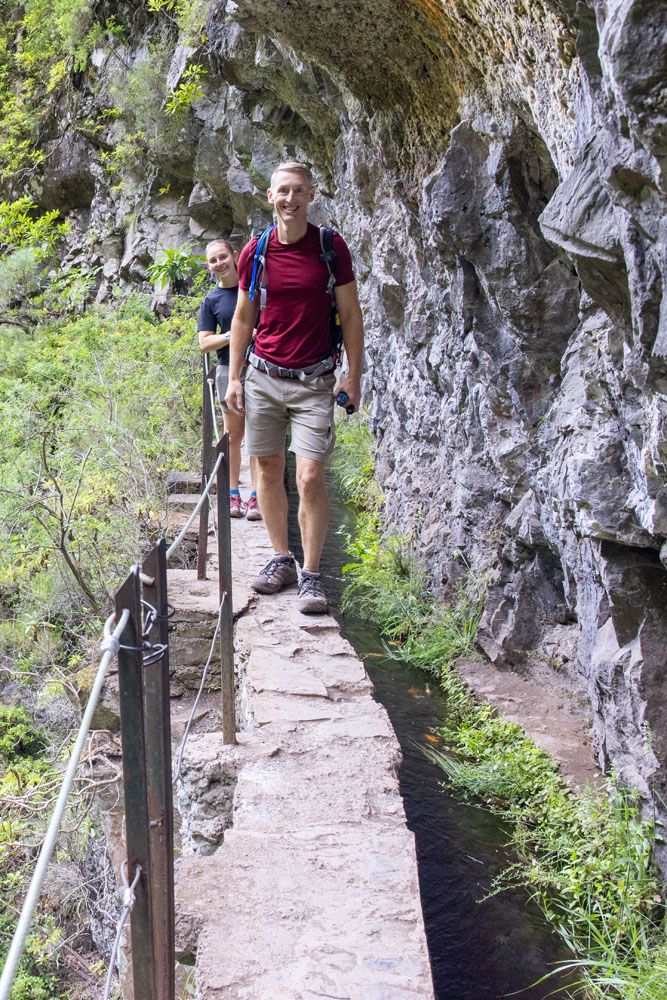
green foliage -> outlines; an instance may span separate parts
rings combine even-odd
[[[24,248],[0,257],[0,324],[7,323],[27,328],[28,324],[27,310],[23,307],[19,310],[27,300],[34,299],[41,294],[43,285],[43,270],[40,266],[38,252],[33,248]]]
[[[81,603],[99,611],[107,594],[141,550],[143,539],[154,539],[162,527],[165,501],[164,480],[169,469],[180,467],[196,440],[195,368],[198,360],[192,344],[191,315],[175,317],[159,325],[136,300],[115,311],[111,308],[92,310],[75,322],[58,323],[36,331],[29,341],[11,334],[0,335],[6,366],[0,379],[0,415],[5,433],[0,472],[0,602],[40,630],[50,622],[60,626],[80,614]]]
[[[0,182],[25,174],[45,159],[40,141],[53,117],[58,114],[62,96],[71,86],[72,74],[87,70],[91,52],[99,46],[114,50],[127,41],[128,28],[120,19],[123,13],[109,15],[91,0],[3,0],[3,17],[0,26]],[[178,29],[182,43],[197,46],[205,42],[204,21],[208,11],[208,0],[151,0],[146,8],[158,21],[150,30],[154,40],[146,59],[112,84],[111,91],[116,95],[117,107],[108,109],[111,114],[120,107],[123,119],[115,121],[103,111],[73,124],[82,134],[92,137],[102,134],[113,149],[102,157],[111,172],[118,177],[126,167],[138,168],[144,160],[172,148],[192,101],[202,96],[203,66],[194,64],[186,71],[180,84],[170,96],[166,91],[166,60],[169,47],[162,38]]]
[[[37,215],[38,209],[29,196],[23,196],[12,202],[0,202],[0,254],[27,248],[35,249],[40,257],[46,257],[55,250],[59,242],[70,231],[68,222],[59,222],[59,214],[56,210]]]
[[[61,995],[57,989],[57,979],[53,976],[34,975],[22,969],[17,974],[10,996],[10,1000],[52,1000]]]
[[[181,81],[170,96],[165,105],[165,110],[168,115],[173,115],[188,110],[192,103],[205,95],[202,86],[202,80],[206,74],[202,65],[194,64],[187,68],[181,77]]]
[[[348,582],[343,597],[342,608],[378,624],[382,634],[391,644],[390,652],[394,658],[405,660],[439,677],[451,662],[474,651],[476,633],[484,602],[484,584],[468,571],[457,587],[453,604],[444,604],[432,593],[427,578],[416,557],[411,540],[402,536],[381,537],[378,514],[368,513],[359,517],[354,538],[348,538],[348,551],[354,560],[342,568]]]
[[[20,706],[0,706],[0,799],[3,805],[0,821],[0,890],[5,906],[0,908],[0,965],[16,921],[16,914],[27,876],[31,871],[44,834],[47,813],[53,794],[52,787],[58,776],[46,755],[47,735],[36,729],[28,711]],[[54,998],[60,996],[51,968],[50,955],[55,929],[40,920],[33,924],[11,994],[12,998]]]
[[[85,269],[80,265],[76,265],[65,271],[58,271],[51,277],[43,301],[51,313],[62,314],[80,310],[88,300],[90,292],[95,281],[101,270],[100,266],[90,267]]]
[[[337,443],[335,454],[334,468],[343,493],[357,510],[370,511],[379,511],[382,503],[382,496],[375,478],[375,471],[372,433],[363,414],[357,414],[351,417],[339,420],[336,427]]]
[[[194,272],[200,272],[202,262],[205,258],[201,255],[193,253],[191,242],[172,248],[160,249],[160,257],[147,267],[147,274],[151,281],[160,282],[164,286],[171,283],[177,291],[184,291],[188,280]]]
[[[148,10],[152,12],[175,22],[178,27],[185,44],[194,46],[205,43],[204,23],[208,12],[208,0],[148,0],[147,5]]]
[[[21,169],[36,165],[44,158],[38,142],[41,124],[52,108],[56,96],[65,84],[71,71],[83,68],[94,40],[91,34],[94,22],[92,0],[5,0],[2,23],[0,27],[0,179],[7,178]]]
[[[100,162],[109,175],[122,187],[122,179],[124,175],[137,167],[146,148],[145,139],[145,134],[140,131],[127,132],[115,141],[113,148],[100,154]]]
[[[608,949],[609,935],[605,934],[603,944],[598,955],[592,959],[582,959],[570,964],[570,968],[584,974],[583,985],[589,996],[598,1000],[604,1000],[611,997],[620,997],[624,1000],[667,1000],[667,941],[649,948],[641,953],[633,963],[619,963],[615,953]]]
[[[100,160],[113,179],[121,186],[126,175],[135,172],[145,175],[147,164],[156,164],[173,155],[173,151],[182,140],[181,131],[189,113],[190,101],[200,96],[200,80],[203,75],[202,67],[191,67],[184,75],[183,90],[179,87],[170,95],[167,90],[169,46],[159,39],[150,45],[143,60],[133,66],[130,72],[115,80],[110,89],[115,104],[114,113],[106,138],[113,148],[101,154]]]
[[[45,740],[43,735],[33,728],[32,721],[28,713],[23,707],[0,705],[0,757],[7,761],[12,761],[19,757],[33,756],[42,752],[45,746]]]
[[[57,720],[60,755],[44,751],[47,736],[33,723],[29,709],[48,703],[55,688],[65,689],[99,642],[101,620],[108,613],[110,595],[138,557],[164,532],[166,517],[166,475],[173,468],[191,468],[192,456],[198,454],[199,356],[193,331],[196,301],[182,299],[170,319],[157,324],[145,297],[134,295],[112,306],[92,308],[76,321],[58,320],[36,327],[28,338],[0,327],[0,419],[3,429],[3,449],[0,458],[0,655],[5,673],[9,663],[16,691],[20,691],[25,705],[0,709],[0,889],[6,904],[0,912],[0,965],[58,788],[69,745]],[[54,918],[43,908],[38,913],[12,996],[21,998],[62,997],[55,973],[58,950],[67,937],[62,919],[81,921],[81,913],[70,918],[60,909]],[[63,833],[58,848],[71,858],[83,835]],[[65,826],[75,829],[87,802],[81,791]]]
[[[69,225],[58,221],[57,211],[38,214],[37,208],[28,196],[13,201],[0,203],[0,323],[28,330],[35,325],[50,321],[56,316],[80,309],[86,302],[100,268],[77,265],[66,270],[60,268],[56,260],[56,253],[60,242],[69,231]]]
[[[411,539],[402,535],[382,536],[381,525],[382,496],[375,479],[372,434],[362,413],[352,419],[338,421],[334,467],[343,493],[359,511],[353,536],[347,535],[347,551],[353,559],[342,569],[347,581],[341,607],[379,625],[382,636],[391,643],[390,653],[394,658],[407,660],[438,676],[449,663],[473,650],[484,599],[484,583],[475,579],[468,566],[456,590],[454,604],[443,604],[433,593],[427,576],[420,565]]]

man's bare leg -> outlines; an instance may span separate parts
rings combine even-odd
[[[299,508],[299,523],[304,554],[304,570],[318,574],[321,555],[329,523],[329,504],[326,488],[324,463],[297,455],[296,460],[296,471],[297,487],[300,499]]]
[[[283,480],[285,460],[284,453],[265,456],[256,456],[257,491],[261,510],[270,540],[276,553],[288,554],[288,503]]]

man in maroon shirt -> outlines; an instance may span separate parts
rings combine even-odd
[[[249,298],[256,238],[243,249],[238,263],[239,293],[231,330],[229,383],[225,402],[233,411],[246,414],[246,446],[249,454],[257,457],[259,502],[275,555],[251,585],[259,593],[274,593],[297,582],[297,566],[288,546],[287,501],[283,480],[285,435],[289,424],[291,432],[290,448],[296,455],[296,474],[299,497],[299,522],[305,562],[298,580],[298,605],[303,613],[323,613],[329,608],[319,575],[320,558],[329,521],[329,507],[325,482],[325,466],[335,443],[333,412],[335,376],[331,345],[328,270],[321,258],[320,231],[308,222],[307,210],[315,195],[310,170],[299,163],[283,163],[274,171],[267,194],[277,219],[265,252],[266,306],[260,310],[259,294]],[[348,373],[339,381],[336,392],[345,391],[355,409],[359,407],[363,341],[363,324],[349,251],[343,239],[334,233],[335,298],[342,326]],[[255,327],[256,335],[244,384],[240,383],[243,364]]]

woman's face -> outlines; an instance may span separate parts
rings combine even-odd
[[[226,279],[232,279],[236,280],[237,276],[236,261],[234,252],[224,243],[210,245],[206,252],[206,261],[208,269],[223,283]]]

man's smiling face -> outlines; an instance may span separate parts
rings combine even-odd
[[[289,171],[279,171],[272,177],[272,187],[267,191],[269,201],[274,207],[278,220],[287,225],[292,226],[296,223],[306,226],[307,221],[307,213],[308,205],[313,201],[315,193],[314,189],[309,182],[301,173]]]

